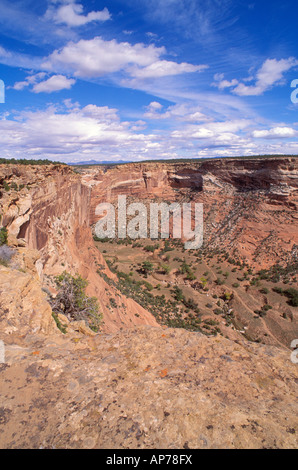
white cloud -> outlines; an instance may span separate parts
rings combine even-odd
[[[20,91],[24,89],[25,87],[29,86],[29,82],[25,80],[25,81],[16,82],[12,88],[18,91]]]
[[[211,85],[216,87],[221,90],[228,88],[232,88],[233,93],[239,96],[259,96],[272,87],[278,85],[282,82],[284,73],[298,65],[298,60],[292,57],[278,60],[276,59],[267,59],[256,73],[255,77],[251,76],[244,79],[243,78],[241,83],[237,79],[233,79],[230,81],[224,79],[224,74],[215,73],[214,77],[215,81]],[[255,80],[255,85],[246,85],[242,82],[250,82]]]
[[[188,122],[192,123],[205,121],[209,121],[211,119],[201,112],[197,107],[184,104],[180,104],[169,106],[165,112],[161,112],[163,107],[159,102],[152,102],[146,107],[146,111],[144,117],[151,119],[173,119],[184,122]]]
[[[129,73],[136,78],[157,78],[161,77],[181,74],[186,73],[191,73],[201,71],[209,67],[205,65],[197,65],[197,66],[187,63],[178,63],[164,60],[160,60],[153,63],[143,68],[138,68],[136,67],[129,69]]]
[[[157,78],[174,75],[187,73],[191,73],[204,70],[208,66],[204,65],[194,65],[186,63],[177,63],[172,61],[160,60],[160,56],[166,53],[165,47],[157,47],[152,44],[148,46],[142,43],[138,43],[133,45],[127,42],[118,42],[114,39],[109,41],[104,40],[100,37],[96,37],[90,40],[80,40],[78,43],[70,42],[60,50],[56,50],[43,62],[43,68],[48,70],[58,72],[71,73],[75,76],[83,78],[93,78],[122,71],[134,78],[138,79]]]
[[[199,128],[197,131],[193,132],[192,137],[197,139],[197,138],[201,139],[210,138],[214,136],[214,132],[212,130],[204,128]]]
[[[29,90],[35,93],[42,93],[40,92],[50,93],[61,90],[66,89],[70,89],[72,85],[76,82],[74,79],[69,79],[62,75],[54,75],[46,80],[42,81],[45,78],[46,74],[44,71],[39,73],[27,76],[24,81],[16,82],[12,88],[18,91],[22,90],[26,87],[33,86]]]
[[[77,103],[67,99],[55,106],[49,106],[46,110],[28,111],[0,115],[0,130],[3,158],[48,158],[68,162],[88,160],[134,160],[185,157],[224,156],[276,153],[293,154],[298,152],[297,131],[281,124],[273,126],[267,131],[256,129],[255,119],[238,119],[222,121],[208,121],[200,123],[189,117],[199,111],[189,105],[177,105],[166,108],[156,100],[150,103],[147,110],[163,115],[168,113],[172,120],[165,124],[160,132],[146,131],[146,120],[123,121],[120,117],[117,109],[91,104],[82,107]],[[281,137],[291,137],[286,141]]]
[[[212,83],[212,86],[216,86],[218,89],[222,90],[226,88],[234,87],[239,83],[237,79],[232,79],[231,81],[225,80],[224,81],[223,79],[218,82],[216,82]]]
[[[84,158],[95,159],[104,159],[111,158],[115,153],[119,154],[119,148],[123,158],[138,157],[149,153],[151,143],[158,142],[157,136],[150,134],[146,135],[140,132],[141,127],[145,128],[145,123],[140,121],[134,122],[121,122],[117,109],[96,106],[91,104],[82,108],[74,107],[69,101],[59,106],[59,110],[52,106],[43,111],[28,112],[24,111],[14,116],[4,116],[0,123],[1,142],[3,146],[3,156],[7,157],[47,158],[60,159],[67,161],[83,160]]]
[[[297,135],[297,130],[296,132],[293,128],[285,127],[274,127],[274,128],[267,130],[257,130],[253,131],[253,137],[258,138],[288,138],[293,137]]]
[[[149,65],[157,61],[160,55],[165,52],[164,47],[157,48],[153,45],[146,46],[143,44],[138,44],[132,45],[127,42],[118,43],[115,39],[106,41],[99,37],[96,37],[90,40],[81,40],[77,43],[71,42],[66,45],[62,50],[57,50],[52,53],[43,65],[46,69],[53,70],[67,70],[71,72],[76,76],[87,78],[97,77],[109,73],[117,72],[124,68],[130,64],[134,64],[144,67]]]
[[[105,8],[101,11],[94,11],[90,12],[86,15],[83,14],[83,5],[70,1],[66,2],[62,2],[67,4],[60,5],[57,9],[50,6],[45,15],[47,19],[53,19],[55,23],[60,24],[66,24],[67,26],[74,27],[81,26],[94,21],[105,21],[110,20],[111,16],[107,8]]]
[[[46,75],[46,73],[44,72],[40,72],[40,73],[32,75],[27,76],[24,81],[16,82],[12,88],[18,91],[20,91],[29,86],[30,85],[34,85],[39,79],[43,79]]]
[[[59,91],[65,89],[69,89],[75,84],[76,80],[72,79],[69,79],[62,75],[55,75],[44,81],[40,82],[34,85],[32,91],[35,93],[42,93],[40,92],[51,93],[57,91]]]
[[[162,103],[157,102],[153,101],[155,102],[151,102],[148,107],[147,107],[149,111],[158,110],[160,110],[164,107],[160,104]]]
[[[156,101],[152,102],[146,107],[146,111],[144,115],[144,117],[151,119],[160,119],[164,116],[163,115],[160,111],[162,110],[163,106],[158,102],[154,102]]]
[[[252,123],[252,121],[244,119],[239,119],[234,121],[216,122],[208,122],[202,125],[198,124],[189,124],[179,131],[175,131],[171,134],[175,137],[179,136],[187,139],[187,138],[191,139],[192,138],[199,139],[214,138],[214,143],[218,138],[218,140],[230,138],[228,139],[231,140],[231,135],[235,139],[239,138],[237,132],[241,132],[249,127]]]
[[[110,108],[106,106],[104,106],[100,107],[93,104],[88,104],[90,105],[85,106],[82,110],[83,115],[91,118],[98,119],[102,122],[104,120],[105,122],[109,121],[110,122],[114,122],[119,121],[118,110],[115,108]]]
[[[259,70],[256,75],[256,80],[255,85],[248,86],[241,83],[232,91],[239,96],[255,96],[262,95],[265,91],[269,89],[273,86],[279,84],[283,77],[283,74],[292,68],[298,65],[298,62],[295,58],[291,57],[287,59],[276,60],[278,59],[267,59],[263,64]]]
[[[214,75],[214,79],[217,81],[220,81],[224,79],[224,73],[217,73]]]

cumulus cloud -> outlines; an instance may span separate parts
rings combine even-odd
[[[144,116],[145,118],[154,119],[159,119],[163,118],[163,113],[162,115],[161,111],[163,107],[159,102],[153,101],[155,102],[151,102],[147,107],[146,105],[146,113],[145,111]]]
[[[101,11],[94,11],[90,12],[86,15],[83,14],[83,5],[79,4],[74,1],[70,0],[66,2],[57,2],[61,4],[57,8],[52,5],[49,8],[46,13],[46,19],[53,19],[55,23],[60,24],[65,24],[70,27],[76,27],[81,26],[94,21],[105,21],[110,20],[111,16],[107,8],[105,8]]]
[[[240,119],[221,122],[209,122],[202,124],[188,124],[179,130],[175,130],[171,134],[173,138],[186,139],[210,139],[210,145],[214,145],[216,143],[226,141],[228,140],[230,143],[238,141],[240,137],[237,133],[247,129],[252,123],[252,120]]]
[[[227,88],[231,88],[233,93],[239,96],[259,96],[274,86],[278,85],[282,82],[284,74],[285,73],[292,68],[298,65],[298,60],[292,57],[278,60],[276,59],[267,59],[259,69],[254,77],[250,76],[240,82],[236,78],[229,81],[224,79],[224,74],[215,74],[214,77],[215,81],[211,85],[216,87],[221,90]],[[255,85],[247,85],[242,82],[250,82],[255,80]]]
[[[273,86],[279,84],[283,77],[283,74],[298,64],[298,62],[295,58],[291,57],[292,58],[278,60],[276,59],[267,59],[258,71],[256,75],[256,80],[255,85],[250,85],[250,86],[240,83],[233,90],[234,93],[240,96],[255,96],[262,95],[265,91],[269,89]]]
[[[68,162],[94,160],[134,160],[184,157],[197,157],[227,155],[247,155],[271,153],[288,153],[293,154],[298,152],[297,132],[285,126],[273,126],[267,131],[255,128],[255,121],[251,119],[236,119],[223,122],[217,121],[198,123],[187,118],[196,111],[191,106],[177,105],[166,108],[157,101],[151,102],[146,110],[163,114],[169,112],[175,119],[175,131],[171,125],[167,128],[166,123],[162,130],[153,132],[149,130],[145,133],[146,125],[145,120],[129,121],[122,120],[117,109],[93,104],[82,107],[77,103],[67,99],[55,106],[51,105],[44,110],[26,111],[0,115],[0,131],[2,147],[2,156],[8,158],[48,158]],[[281,137],[293,137],[286,141]]]
[[[65,89],[69,89],[75,84],[76,80],[68,78],[62,75],[54,75],[47,79],[42,81],[47,75],[44,71],[36,74],[30,75],[27,76],[24,81],[16,82],[12,88],[18,91],[20,91],[27,87],[33,86],[29,90],[35,93],[45,92],[46,93],[50,93],[61,90]]]
[[[212,86],[214,86],[221,90],[228,88],[235,87],[239,83],[237,79],[232,79],[231,81],[225,80],[224,79],[224,75],[222,74],[217,74],[213,77],[216,81],[212,83]]]
[[[258,138],[286,138],[293,137],[297,135],[297,130],[296,132],[293,128],[287,127],[275,127],[268,130],[257,130],[253,131],[253,137]]]
[[[120,151],[122,158],[138,157],[147,154],[150,148],[149,144],[158,140],[157,136],[150,134],[146,135],[139,131],[145,123],[140,121],[134,122],[122,122],[119,117],[117,108],[102,107],[91,104],[82,108],[68,101],[64,105],[52,106],[43,111],[25,111],[13,116],[3,116],[0,120],[0,133],[2,137],[1,141],[3,146],[3,156],[9,158],[13,157],[18,158],[22,157],[33,158],[45,158],[49,157],[66,161],[82,160],[86,158],[93,159],[111,158]]]
[[[78,43],[70,42],[60,50],[55,50],[44,62],[43,67],[48,70],[69,72],[78,77],[87,78],[93,78],[117,72],[124,71],[133,78],[144,78],[161,77],[186,73],[201,71],[208,66],[203,65],[194,65],[186,63],[179,64],[172,61],[160,60],[160,56],[166,53],[165,47],[157,47],[152,44],[147,46],[142,43],[138,43],[133,45],[127,42],[118,42],[114,39],[109,41],[104,40],[100,37],[96,37],[90,40],[80,40]]]
[[[46,73],[44,72],[40,72],[40,73],[32,75],[28,75],[25,79],[26,80],[20,81],[15,83],[12,88],[18,91],[20,91],[27,87],[31,85],[33,85],[39,80],[43,79],[46,75]]]
[[[212,119],[203,113],[198,107],[190,105],[184,104],[179,104],[170,106],[163,112],[163,106],[158,102],[151,102],[146,108],[146,112],[144,113],[144,117],[150,119],[173,119],[181,122],[188,123],[193,123],[210,121]]]
[[[51,93],[57,91],[59,91],[65,89],[70,89],[76,82],[76,80],[72,79],[68,79],[68,78],[62,75],[55,75],[44,81],[38,83],[34,85],[32,91],[35,93],[42,93],[40,92]]]
[[[143,44],[138,44],[132,45],[127,42],[118,43],[115,39],[108,41],[103,40],[101,37],[96,37],[90,40],[81,40],[77,43],[71,42],[67,44],[63,49],[54,51],[44,63],[44,67],[51,70],[56,69],[66,69],[72,72],[76,76],[88,78],[97,77],[109,73],[117,72],[125,67],[129,64],[136,64],[140,66],[147,66],[157,61],[160,55],[165,52],[165,47],[157,48],[153,45],[146,46]]]

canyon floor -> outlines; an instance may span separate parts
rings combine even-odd
[[[118,277],[117,288],[126,295],[130,296],[153,314],[162,325],[179,327],[212,335],[220,334],[231,339],[240,339],[244,337],[252,341],[289,348],[291,343],[298,335],[297,308],[291,306],[287,297],[283,292],[296,285],[296,270],[288,273],[271,270],[258,270],[237,262],[225,251],[216,253],[212,250],[184,250],[184,244],[177,240],[142,240],[134,241],[127,239],[123,240],[96,241],[96,245],[111,269]],[[151,272],[143,272],[142,267],[144,262],[149,264]],[[111,310],[118,300],[111,297],[108,306]]]
[[[297,307],[293,296],[297,289],[297,201],[298,185],[297,158],[291,157],[175,164],[155,163],[73,169],[60,165],[0,165],[0,183],[1,235],[7,237],[0,247],[0,447],[5,449],[28,448],[61,449],[190,449],[297,448],[297,365],[291,343],[298,338]],[[185,250],[182,240],[98,240],[94,237],[95,209],[99,202],[113,202],[124,192],[134,201],[195,201],[204,203],[206,244],[200,250]],[[58,293],[53,279],[64,271],[80,275],[88,281],[87,294],[96,298],[103,318],[98,332],[92,331],[83,320],[70,321],[63,315],[53,316],[50,300]]]

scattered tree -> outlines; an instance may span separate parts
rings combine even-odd
[[[85,292],[88,282],[79,275],[75,277],[65,271],[60,275],[55,277],[55,282],[58,288],[58,292],[55,298],[53,297],[50,298],[50,304],[54,314],[63,314],[67,317],[69,321],[76,320],[84,320],[91,329],[98,332],[100,322],[103,316],[99,312],[99,307],[97,299],[94,297],[90,297],[86,296]]]

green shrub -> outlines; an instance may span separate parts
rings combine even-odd
[[[10,188],[16,191],[18,190],[18,186],[17,183],[13,182],[12,182],[10,186]]]
[[[154,268],[152,263],[148,261],[145,261],[142,263],[141,270],[147,277],[148,273],[152,272]]]
[[[298,307],[298,290],[294,288],[291,287],[283,291],[284,295],[289,299],[288,303],[292,306],[294,307]]]
[[[110,298],[110,304],[112,308],[116,308],[117,307],[117,303],[115,299],[114,298]]]
[[[174,289],[174,296],[175,300],[179,301],[177,302],[182,302],[184,299],[183,291],[177,286],[175,286]]]
[[[224,300],[226,301],[230,301],[232,297],[232,293],[228,292],[225,292],[223,296]]]
[[[161,267],[164,274],[169,274],[171,269],[169,265],[163,264],[162,263]]]
[[[274,287],[273,286],[272,291],[278,293],[282,295],[283,293],[283,289],[280,287]]]
[[[159,244],[155,244],[157,245],[148,245],[144,247],[144,250],[148,252],[152,252],[152,253],[157,249],[159,248]]]
[[[54,319],[59,330],[64,334],[66,334],[67,330],[65,325],[61,323],[58,317],[58,315],[53,312],[52,311],[52,316]]]
[[[195,274],[191,271],[189,273],[188,271],[186,278],[191,281],[196,279],[196,278]]]
[[[8,244],[7,243],[8,236],[7,229],[4,227],[2,227],[0,230],[0,246]]]
[[[95,233],[93,236],[94,241],[105,243],[109,242],[110,240],[111,242],[111,239],[107,237],[101,238],[99,238]]]
[[[146,290],[151,291],[154,289],[153,285],[150,283],[146,281],[144,281],[143,284],[145,286]]]
[[[49,300],[53,313],[57,315],[60,313],[65,315],[69,321],[76,320],[84,320],[89,327],[94,331],[98,331],[102,316],[99,312],[99,307],[97,299],[94,297],[90,297],[86,296],[85,292],[88,282],[79,275],[75,277],[65,271],[60,275],[55,277],[55,282],[57,286],[58,290],[56,297],[51,297]]]
[[[222,310],[219,308],[215,308],[217,309],[214,309],[213,313],[214,311],[214,314],[218,315],[222,313]]]

